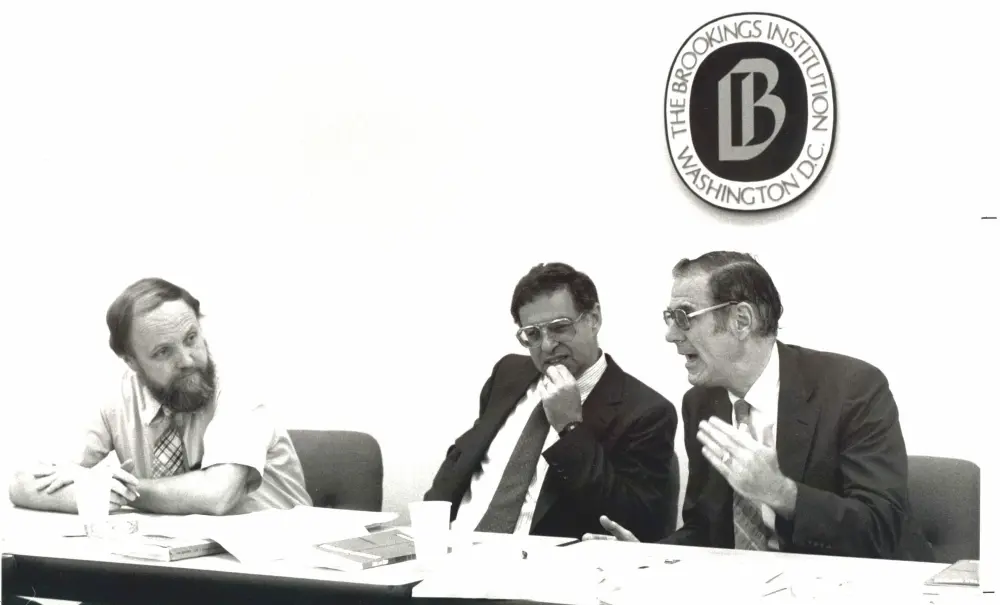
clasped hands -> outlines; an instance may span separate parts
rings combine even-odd
[[[83,474],[94,471],[83,466],[72,464],[58,465],[50,463],[39,463],[31,473],[33,478],[37,480],[36,491],[51,495],[71,484],[76,483]],[[138,498],[137,486],[139,480],[128,471],[133,467],[133,463],[130,459],[123,462],[119,467],[111,469],[109,489],[109,510],[114,511]]]
[[[543,376],[538,385],[538,390],[548,422],[558,433],[569,423],[582,421],[582,406],[581,395],[576,380],[566,367],[562,365],[554,365],[546,368]]]
[[[788,514],[794,505],[794,497],[789,505],[789,494],[795,491],[794,482],[784,476],[780,470],[775,450],[757,441],[753,437],[716,417],[700,422],[697,438],[703,446],[701,452],[704,457],[726,480],[735,492],[746,498],[769,506],[778,512]],[[582,539],[615,539],[632,542],[638,541],[631,532],[606,516],[600,516],[601,525],[612,535],[586,534]]]

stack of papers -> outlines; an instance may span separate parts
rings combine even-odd
[[[270,510],[230,516],[190,515],[157,515],[133,514],[138,523],[140,535],[192,539],[206,539],[216,541],[230,554],[242,563],[257,564],[289,558],[317,544],[361,536],[369,533],[369,528],[390,522],[397,517],[397,513],[379,513],[300,506],[287,510]]]

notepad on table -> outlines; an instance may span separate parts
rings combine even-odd
[[[960,560],[934,575],[926,581],[924,585],[935,586],[979,586],[979,560]]]

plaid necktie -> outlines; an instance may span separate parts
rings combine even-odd
[[[174,417],[169,415],[166,419],[169,425],[157,440],[153,449],[153,478],[169,477],[186,471],[185,452],[181,435]]]
[[[760,508],[757,504],[733,491],[733,511],[735,548],[739,550],[768,550],[768,529],[763,520]],[[734,403],[735,418],[738,428],[752,435],[749,412],[751,406],[744,400],[740,399]]]
[[[480,532],[513,533],[520,515],[529,486],[535,474],[537,466],[550,426],[546,418],[542,404],[538,403],[533,411],[506,466],[499,485],[483,518],[475,529]]]

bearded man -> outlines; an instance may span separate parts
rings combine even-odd
[[[118,459],[109,491],[109,510],[127,506],[151,513],[225,515],[309,505],[301,464],[286,430],[276,426],[266,407],[220,379],[201,328],[201,303],[186,290],[160,278],[145,278],[127,287],[110,306],[106,314],[111,349],[128,367],[114,396],[94,409],[75,454],[63,463],[43,464],[15,473],[8,493],[13,504],[26,508],[77,513],[74,491],[75,480],[114,452]]]

